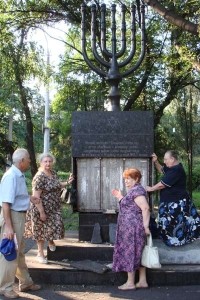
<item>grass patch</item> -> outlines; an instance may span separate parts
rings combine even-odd
[[[193,191],[192,196],[195,206],[199,209],[200,209],[200,191]]]
[[[192,199],[195,205],[198,210],[200,209],[200,191],[193,191],[192,194]],[[159,193],[157,197],[155,195],[154,200],[154,207],[158,207],[159,205]]]
[[[63,204],[62,207],[62,214],[65,230],[78,230],[79,224],[79,214],[74,212],[71,205]]]

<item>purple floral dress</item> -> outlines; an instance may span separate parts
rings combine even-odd
[[[146,192],[144,188],[140,184],[136,184],[132,189],[130,189],[126,195],[119,203],[120,208],[118,218],[117,225],[116,240],[114,248],[113,261],[113,271],[118,272],[123,271],[128,272],[132,272],[138,269],[141,265],[141,257],[142,253],[145,243],[146,237],[144,228],[143,223],[142,211],[137,205],[134,200],[138,196],[142,195],[146,197]]]

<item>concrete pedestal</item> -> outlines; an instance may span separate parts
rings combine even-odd
[[[70,285],[120,285],[124,283],[126,279],[126,274],[122,272],[120,273],[115,273],[111,271],[108,271],[102,274],[84,270],[79,270],[70,265],[81,260],[91,260],[103,266],[109,262],[112,263],[113,246],[107,243],[99,244],[92,244],[89,242],[82,242],[78,241],[78,232],[66,232],[66,236],[63,240],[55,241],[56,247],[56,252],[51,252],[47,247],[47,255],[49,260],[49,264],[39,264],[36,259],[37,253],[37,248],[36,244],[27,245],[26,261],[32,278],[37,283],[49,284]],[[164,245],[162,240],[153,240],[155,246],[158,246],[162,265],[162,268],[158,269],[147,269],[147,277],[150,287],[157,286],[172,286],[195,285],[199,285],[200,271],[200,239],[191,244],[176,248],[170,248]]]
[[[178,247],[169,247],[164,244],[161,240],[155,239],[154,241],[153,239],[154,246],[157,246],[159,251],[160,259],[161,264],[181,264],[179,265],[186,264],[200,264],[200,239],[197,240],[190,244]]]

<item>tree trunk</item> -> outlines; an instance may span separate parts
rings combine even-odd
[[[20,41],[17,49],[15,49],[11,46],[10,51],[11,49],[12,56],[13,66],[16,83],[16,84],[18,88],[20,98],[23,110],[25,116],[26,128],[26,141],[27,147],[26,147],[30,155],[31,161],[31,173],[33,177],[37,171],[37,167],[35,154],[33,136],[33,125],[31,115],[28,104],[28,94],[26,89],[23,84],[24,82],[24,72],[23,65],[21,62],[21,58],[23,54],[24,42],[25,37],[26,35],[26,31],[22,29],[20,39]]]
[[[31,116],[30,111],[28,106],[28,102],[26,93],[26,89],[24,88],[20,78],[20,74],[16,74],[16,80],[18,84],[21,102],[23,106],[25,117],[26,115],[26,137],[27,149],[30,155],[31,161],[31,173],[33,177],[37,171],[37,166],[35,154],[33,136],[33,125]]]
[[[193,159],[193,100],[191,88],[190,87],[189,94],[189,145],[190,149],[189,150],[189,181],[188,183],[189,187],[189,191],[192,198],[192,177]]]

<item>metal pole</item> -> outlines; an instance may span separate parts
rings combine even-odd
[[[50,152],[49,151],[50,147],[50,130],[49,125],[48,123],[50,118],[49,107],[50,98],[49,95],[49,78],[46,80],[48,80],[46,88],[45,105],[45,109],[44,126],[44,153]],[[47,73],[49,76],[49,70],[48,70],[50,63],[50,59],[49,50],[47,50]]]

